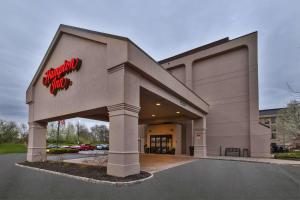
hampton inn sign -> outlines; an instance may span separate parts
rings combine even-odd
[[[258,105],[258,74],[257,51],[257,32],[252,33],[230,40],[226,38],[217,41],[159,61],[152,58],[128,38],[69,26],[61,25],[58,30],[47,52],[29,86],[26,93],[26,102],[29,107],[29,138],[27,160],[33,162],[46,160],[46,141],[47,123],[51,121],[79,117],[110,122],[109,139],[110,147],[107,166],[107,174],[123,177],[140,172],[139,154],[144,152],[158,154],[192,155],[197,158],[205,157],[209,155],[223,156],[229,152],[239,152],[238,156],[269,157],[270,135],[270,130],[259,124]]]
[[[48,88],[50,84],[50,93],[54,95],[56,95],[58,91],[63,89],[67,90],[70,85],[72,85],[72,81],[64,76],[74,71],[78,71],[80,69],[82,61],[78,58],[72,58],[70,61],[66,60],[65,61],[62,65],[56,68],[52,68],[47,71],[46,72],[44,77],[43,78],[43,84]]]

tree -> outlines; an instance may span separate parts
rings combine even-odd
[[[104,125],[96,125],[92,127],[91,128],[91,133],[95,141],[100,142],[107,143],[108,141],[108,136],[109,132],[107,127]]]
[[[57,123],[53,122],[49,122],[51,123],[48,123],[47,132],[47,141],[51,143],[55,143],[56,139],[57,127]]]
[[[8,121],[0,120],[0,143],[15,142],[18,140],[19,140],[19,134],[20,130],[16,123],[12,121],[6,122]]]
[[[75,126],[71,123],[69,122],[65,128],[62,132],[63,132],[64,135],[65,133],[65,141],[68,143],[76,143],[77,139],[77,135]]]
[[[23,142],[27,142],[28,136],[28,127],[25,123],[21,123],[20,128],[20,133],[21,141]]]
[[[278,116],[276,120],[276,123],[278,131],[282,134],[283,140],[284,145],[285,145],[287,141],[295,139],[300,136],[300,104],[298,101],[292,100],[288,105],[286,109],[283,109],[279,111]]]
[[[77,135],[77,143],[80,144],[87,144],[92,142],[92,139],[91,139],[89,130],[85,124],[80,124],[78,121],[76,129]]]

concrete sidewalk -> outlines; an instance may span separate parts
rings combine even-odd
[[[265,163],[273,164],[288,165],[299,165],[300,167],[300,161],[292,160],[286,160],[270,158],[260,158],[242,157],[238,157],[220,156],[209,156],[204,159],[222,160],[238,161],[247,162]]]
[[[146,171],[152,173],[158,172],[167,169],[191,162],[197,159],[194,158],[189,156],[173,155],[150,154],[140,154],[140,166],[142,171]],[[101,155],[103,156],[97,156],[85,157],[81,158],[69,159],[64,160],[64,162],[80,164],[83,164],[97,166],[106,166],[107,164],[107,156]]]

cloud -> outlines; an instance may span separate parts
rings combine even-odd
[[[149,1],[134,0],[130,1],[87,1],[79,0],[70,2],[65,0],[44,1],[26,0],[28,1],[8,0],[1,1],[0,14],[0,67],[0,118],[23,121],[27,121],[27,107],[25,103],[25,92],[47,49],[58,27],[61,23],[129,37],[154,58],[158,60],[228,36],[232,38],[255,31],[259,33],[259,68],[260,108],[282,107],[292,98],[286,87],[287,80],[296,90],[300,90],[300,83],[298,79],[300,69],[299,65],[300,45],[300,14],[299,10],[300,1],[273,1],[269,0],[223,1],[210,0],[204,1],[193,0],[189,1],[181,0],[176,1],[172,0],[161,1],[157,0]]]

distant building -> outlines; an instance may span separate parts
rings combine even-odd
[[[277,109],[272,109],[260,110],[259,113],[259,118],[261,123],[266,125],[270,127],[271,129],[271,144],[283,145],[283,140],[280,139],[277,129],[276,124],[276,120],[278,112],[283,108],[275,108]]]
[[[270,127],[271,129],[271,145],[275,145],[273,144],[280,145],[284,145],[294,147],[300,147],[300,138],[296,138],[296,140],[293,140],[289,139],[283,135],[283,134],[278,131],[278,128],[276,124],[276,119],[280,110],[284,109],[286,108],[276,108],[274,109],[269,109],[261,110],[259,111],[259,115],[260,123],[265,124],[265,125]]]

